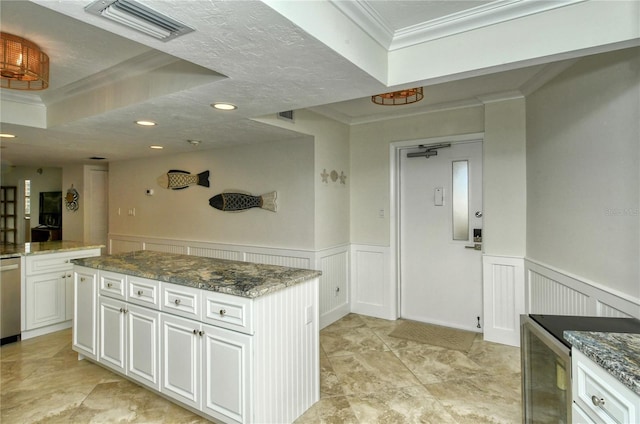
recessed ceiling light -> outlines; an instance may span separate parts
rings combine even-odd
[[[17,137],[13,134],[4,133],[0,133],[0,138],[15,138]]]
[[[156,126],[157,124],[156,122],[147,120],[139,120],[134,122],[137,124],[143,126]]]
[[[219,110],[230,111],[228,110],[233,110],[237,109],[237,106],[230,103],[218,102],[219,103],[215,103],[211,104],[212,107]]]
[[[150,145],[152,146],[148,146],[152,149],[160,150],[163,149],[163,146],[157,145]]]

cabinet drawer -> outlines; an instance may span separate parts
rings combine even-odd
[[[251,299],[214,292],[204,292],[203,321],[213,325],[238,331],[249,334],[253,334],[253,321],[252,312],[253,300]]]
[[[158,281],[148,279],[140,277],[127,276],[127,300],[132,303],[156,309],[160,309],[159,298],[160,285]]]
[[[126,296],[126,284],[125,275],[106,271],[100,271],[99,276],[99,290],[100,294],[110,297],[125,300]]]
[[[198,320],[201,320],[201,305],[200,307],[201,297],[200,290],[189,287],[163,282],[161,285],[161,310],[170,313],[181,316]]]
[[[70,260],[85,257],[89,257],[100,256],[100,249],[91,249],[87,250],[83,250],[68,252],[52,253],[29,255],[25,257],[25,271],[27,275],[63,270],[70,270],[73,266]]]
[[[573,358],[574,364],[574,397],[576,404],[580,407],[597,422],[612,423],[626,423],[637,422],[638,416],[637,406],[640,401],[639,397],[594,362],[579,352],[574,350]]]

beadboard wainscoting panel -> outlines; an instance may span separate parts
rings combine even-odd
[[[206,247],[190,246],[189,249],[189,254],[192,255],[212,258],[230,260],[234,260],[239,261],[243,259],[243,256],[241,252]]]
[[[319,315],[313,306],[318,304],[318,278],[280,291],[278,296],[266,295],[256,299],[255,332],[255,345],[266,346],[259,354],[255,355],[255,365],[253,379],[255,398],[253,423],[279,423],[292,422],[314,403],[319,400],[320,393],[319,366],[319,348],[317,335],[319,331]],[[268,346],[281,346],[274,350]]]
[[[525,313],[524,258],[483,255],[483,312],[484,340],[514,346],[520,346],[520,315]]]
[[[304,257],[290,256],[292,252],[283,253],[283,254],[248,251],[244,254],[244,261],[255,263],[274,265],[297,268],[303,268],[307,269],[311,268],[312,258],[308,257]]]
[[[188,250],[187,246],[178,245],[166,243],[145,242],[144,250],[168,253],[179,254],[187,254],[187,250]]]
[[[397,289],[390,274],[390,247],[363,245],[351,245],[351,252],[351,312],[391,320],[396,320]]]
[[[640,318],[640,299],[620,293],[615,293],[600,284],[572,275],[531,260],[525,260],[525,286],[527,313],[558,315],[598,316],[617,317],[633,317]]]
[[[346,315],[350,312],[349,305],[349,245],[342,246],[317,252],[316,269],[320,269],[322,273],[319,290],[320,294],[320,327],[321,329],[333,323]]]

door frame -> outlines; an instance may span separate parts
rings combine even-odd
[[[400,179],[400,154],[402,149],[426,145],[444,143],[466,143],[476,141],[484,142],[484,132],[474,133],[409,140],[399,141],[390,143],[390,203],[389,207],[390,239],[390,267],[391,283],[396,289],[392,291],[395,298],[390,302],[393,309],[390,314],[397,319],[400,318],[400,292],[401,288],[400,251]]]

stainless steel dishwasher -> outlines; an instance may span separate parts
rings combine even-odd
[[[0,259],[0,345],[17,341],[20,337],[21,329],[20,317],[21,307],[21,284],[20,257],[15,258]]]

